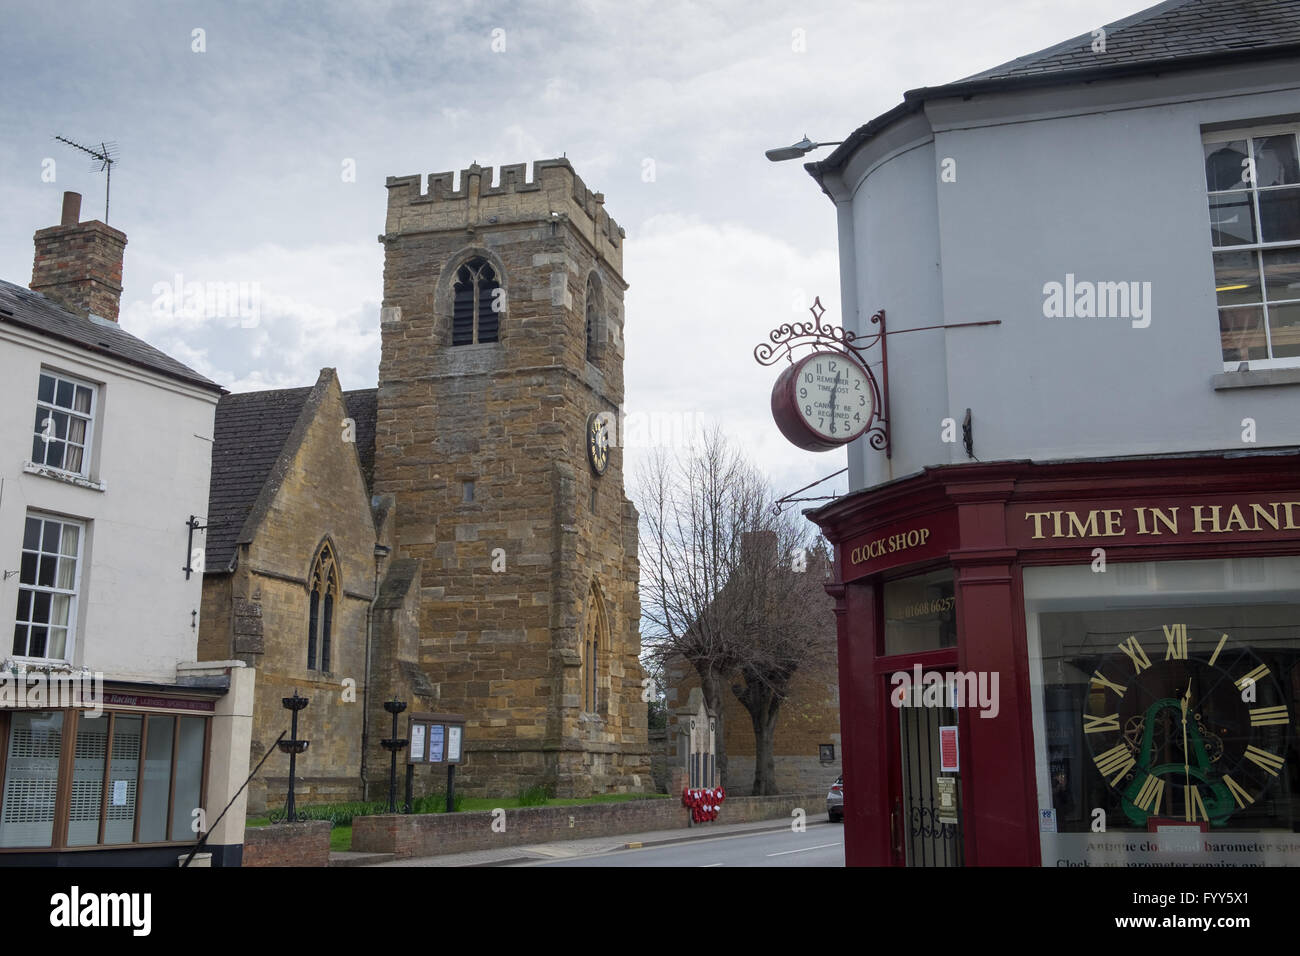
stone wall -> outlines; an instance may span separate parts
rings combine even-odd
[[[466,715],[465,761],[456,781],[466,794],[513,794],[523,787],[546,783],[556,795],[645,790],[651,785],[639,653],[635,511],[623,493],[622,450],[614,446],[605,475],[595,476],[586,459],[586,424],[592,413],[617,413],[623,399],[622,233],[603,210],[603,197],[589,192],[564,160],[536,164],[534,181],[525,181],[522,167],[505,167],[495,187],[491,168],[469,167],[457,187],[450,174],[430,176],[429,192],[421,196],[418,177],[390,178],[385,245],[384,293],[375,457],[375,493],[394,495],[399,558],[423,561],[420,664],[437,691],[438,710]],[[473,256],[488,261],[505,291],[497,341],[451,347],[451,313],[457,269]],[[597,706],[584,708],[583,637],[592,614],[603,614],[609,636],[597,656]],[[599,292],[596,363],[585,360],[587,279],[595,275]]]
[[[331,824],[327,821],[310,821],[245,829],[242,867],[328,867],[329,861]]]
[[[504,832],[493,831],[493,812],[367,816],[354,818],[352,849],[357,852],[391,853],[401,858],[426,856],[595,837],[616,836],[659,830],[684,829],[690,825],[689,811],[671,796],[663,799],[634,800],[615,804],[596,804],[565,807],[535,807],[504,810]],[[698,826],[768,820],[791,820],[794,809],[803,809],[809,818],[825,812],[825,792],[765,797],[727,797],[715,822]]]
[[[280,702],[296,691],[311,702],[299,715],[299,737],[310,741],[309,749],[297,759],[297,798],[301,804],[361,799],[361,755],[366,673],[366,622],[375,587],[375,530],[355,446],[345,440],[341,423],[347,414],[335,370],[325,369],[304,404],[303,413],[250,515],[233,574],[205,576],[200,645],[210,657],[239,659],[258,670],[250,766],[256,765],[281,732],[290,728],[290,715]],[[329,669],[322,671],[319,647],[316,669],[308,669],[309,579],[316,554],[327,539],[336,556],[342,590],[333,615]],[[249,811],[255,813],[283,805],[288,790],[288,756],[273,753],[249,787]],[[376,685],[370,695],[384,695],[388,688]]]

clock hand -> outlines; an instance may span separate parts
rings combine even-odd
[[[836,401],[838,390],[838,386],[842,372],[837,371],[835,379],[832,388],[832,392],[830,404],[831,433],[835,433],[835,413]]]

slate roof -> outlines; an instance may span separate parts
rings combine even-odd
[[[241,534],[266,490],[269,497],[282,476],[272,474],[292,437],[312,393],[329,381],[326,369],[316,386],[260,391],[225,395],[219,402],[216,413],[205,554],[206,567],[213,573],[225,573],[234,557]],[[367,488],[372,486],[377,388],[343,392],[349,417],[354,418],[356,446]]]
[[[227,394],[219,402],[216,410],[205,551],[205,567],[212,572],[224,572],[229,568],[240,532],[300,416],[311,387]]]
[[[1125,64],[1149,64],[1168,60],[1285,46],[1300,43],[1300,0],[1171,0],[1105,26],[1105,53],[1092,53],[1093,36],[1091,32],[968,77],[957,83],[1084,70],[1098,70]]]
[[[1092,53],[1093,33],[1086,33],[949,84],[906,91],[902,103],[858,128],[823,161],[804,164],[806,170],[820,182],[823,175],[839,168],[860,145],[902,117],[920,111],[928,99],[1094,81],[1104,79],[1283,58],[1300,58],[1300,0],[1170,0],[1105,26],[1105,53]]]
[[[225,393],[221,386],[122,329],[116,322],[84,318],[70,312],[38,292],[0,280],[0,322],[11,323],[44,335],[70,343],[94,353],[107,356],[213,392]]]

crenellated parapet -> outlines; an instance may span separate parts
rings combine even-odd
[[[494,168],[472,164],[457,175],[451,171],[428,174],[423,192],[419,176],[389,177],[386,232],[389,236],[425,230],[442,230],[460,225],[470,230],[542,220],[566,219],[595,245],[615,254],[609,257],[621,264],[621,244],[626,232],[604,211],[604,194],[590,191],[566,158],[536,160],[532,165],[533,179],[528,178],[527,163],[504,165],[494,177]]]

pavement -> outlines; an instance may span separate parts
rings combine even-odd
[[[626,849],[638,849],[755,833],[790,830],[791,821],[786,818],[753,822],[721,825],[703,824],[684,829],[663,830],[587,839],[560,841],[546,844],[511,846],[494,849],[372,863],[358,860],[353,865],[400,867],[462,867],[519,865],[544,861],[568,860],[603,854]],[[807,820],[808,831],[821,827],[833,828],[834,840],[842,840],[842,824],[830,824],[824,818],[820,820]],[[331,865],[346,865],[347,854],[331,853]]]

